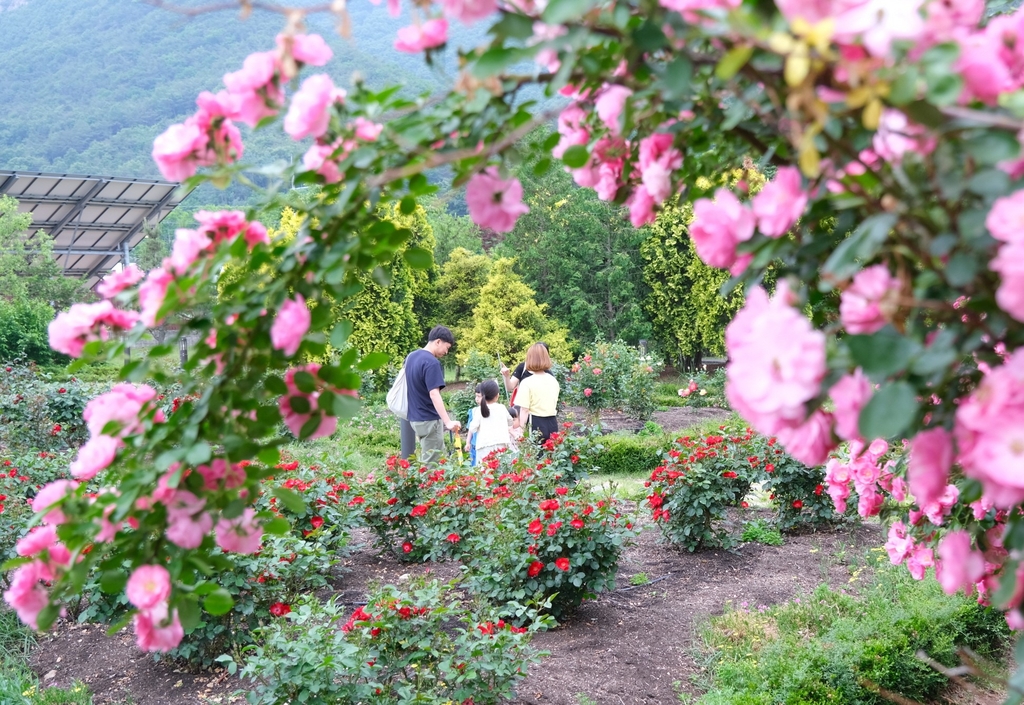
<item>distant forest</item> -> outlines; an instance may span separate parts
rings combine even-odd
[[[232,11],[187,18],[134,0],[23,0],[0,4],[0,106],[0,169],[161,178],[150,157],[152,140],[170,124],[184,120],[195,108],[195,96],[202,90],[219,91],[224,73],[238,69],[249,52],[270,49],[284,21],[280,15],[256,12],[244,22]],[[350,3],[354,36],[350,42],[338,36],[328,15],[311,17],[310,30],[323,34],[335,51],[335,58],[325,69],[340,86],[348,86],[357,70],[371,86],[402,84],[412,94],[433,91],[452,81],[452,74],[427,67],[420,56],[401,54],[393,49],[394,34],[409,18],[390,18],[384,5],[374,6],[367,0]],[[251,134],[245,134],[246,163],[257,164],[294,156],[295,148],[277,126]],[[212,187],[194,195],[204,202],[238,201],[244,192],[218,193]],[[480,39],[479,31],[453,26],[453,42],[465,45]],[[448,49],[448,69],[454,64],[454,50]],[[201,4],[193,0],[179,0],[179,4]]]

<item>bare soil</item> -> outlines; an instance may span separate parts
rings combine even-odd
[[[734,551],[681,552],[661,542],[659,532],[648,524],[636,544],[625,551],[618,574],[618,589],[586,603],[559,628],[536,636],[534,646],[551,654],[533,668],[519,688],[515,705],[579,705],[582,694],[599,704],[671,703],[679,693],[697,694],[701,675],[699,627],[709,616],[722,613],[729,602],[772,605],[826,582],[834,586],[846,585],[852,576],[845,558],[858,556],[884,540],[877,525],[865,525],[788,537],[781,547],[747,544]],[[195,673],[168,661],[157,662],[137,650],[130,629],[109,638],[100,626],[62,623],[40,640],[32,663],[46,685],[68,686],[77,680],[89,684],[97,705],[128,702],[137,705],[244,702],[232,693],[245,685],[222,670]],[[444,580],[458,575],[457,563],[407,566],[371,550],[367,532],[356,532],[355,541],[363,544],[349,559],[335,582],[343,601],[358,604],[372,581],[396,582],[405,574],[431,573]],[[648,584],[631,586],[630,577],[646,574]]]
[[[521,683],[514,705],[579,705],[589,700],[600,705],[627,705],[677,702],[680,693],[698,694],[702,675],[699,628],[710,616],[724,612],[728,604],[774,605],[826,582],[834,586],[846,585],[852,577],[847,561],[884,542],[879,526],[868,524],[788,537],[781,547],[747,544],[734,551],[681,552],[661,542],[658,529],[646,523],[638,542],[625,550],[619,569],[617,590],[587,602],[557,629],[536,636],[534,646],[550,653]],[[158,662],[136,649],[130,628],[110,637],[102,627],[62,622],[38,643],[32,663],[45,685],[68,686],[79,680],[89,685],[96,704],[164,705],[245,702],[236,692],[246,685],[219,669],[195,673],[167,660]],[[374,551],[367,531],[357,531],[352,538],[356,550],[333,581],[342,601],[358,605],[371,582],[396,583],[403,575],[430,572],[443,580],[458,576],[459,566],[453,563],[410,566]],[[679,408],[656,413],[654,421],[667,430],[679,431],[710,419],[725,419],[730,413],[720,409]],[[634,428],[632,420],[613,412],[602,417],[602,427],[608,430]],[[633,586],[629,579],[644,574],[648,583]]]

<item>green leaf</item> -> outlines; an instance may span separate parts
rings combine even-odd
[[[939,106],[952,105],[958,100],[963,91],[963,80],[959,75],[953,74],[945,74],[932,78],[928,81],[926,92],[926,98],[932,103]]]
[[[904,72],[900,74],[892,84],[890,89],[889,100],[893,105],[900,106],[908,104],[917,97],[917,84],[920,76],[915,67],[908,67]]]
[[[290,531],[291,525],[285,518],[278,517],[262,525],[265,533],[273,535],[285,535]]]
[[[970,254],[962,252],[958,252],[949,258],[945,270],[945,276],[950,285],[958,288],[965,286],[973,281],[981,266],[975,257]]]
[[[197,598],[191,594],[176,602],[179,618],[183,629],[186,634],[191,633],[199,624],[201,620],[201,615]]]
[[[472,64],[471,72],[476,78],[483,79],[500,73],[509,66],[527,57],[530,52],[524,49],[499,46],[490,48],[486,51]]]
[[[295,373],[293,380],[296,387],[302,392],[306,394],[311,394],[315,392],[317,383],[315,378],[311,373],[304,371],[300,371]]]
[[[905,111],[912,120],[927,127],[936,128],[942,125],[946,119],[939,109],[926,100],[917,100],[906,106]]]
[[[301,495],[289,489],[278,486],[274,486],[271,491],[272,495],[278,499],[288,510],[299,515],[306,510],[306,505]]]
[[[433,263],[433,255],[428,249],[417,247],[410,247],[404,253],[404,259],[413,269],[429,269]]]
[[[597,0],[551,0],[545,8],[542,14],[543,21],[548,24],[563,24],[570,20],[579,19],[591,9],[597,5]]]
[[[411,214],[416,211],[417,203],[415,197],[410,195],[407,195],[401,199],[399,207],[401,213],[407,215]]]
[[[585,165],[589,159],[589,153],[585,145],[574,145],[567,148],[563,154],[562,160],[569,168],[579,168]]]
[[[185,457],[186,463],[193,466],[208,462],[212,456],[212,450],[209,444],[205,441],[201,441],[190,447]]]
[[[911,359],[920,351],[920,344],[900,334],[890,326],[886,327],[871,335],[861,335],[847,336],[844,340],[855,362],[863,369],[864,373],[874,380],[879,381],[903,371],[907,368]]]
[[[897,219],[895,214],[884,213],[869,216],[830,255],[824,266],[824,271],[838,279],[847,279],[859,270],[868,261],[874,257],[888,236]]]
[[[667,66],[661,80],[662,94],[666,100],[679,100],[690,93],[693,71],[693,65],[689,58],[684,56],[679,56]]]
[[[272,466],[277,465],[280,461],[280,450],[276,447],[264,447],[258,451],[257,456],[260,462],[268,466]]]
[[[279,377],[275,375],[268,375],[264,380],[264,387],[269,392],[276,395],[282,395],[286,394],[288,390],[283,380]]]
[[[127,573],[121,570],[114,570],[110,571],[105,571],[100,578],[100,590],[107,594],[119,594],[124,590],[128,577]]]
[[[749,61],[753,53],[753,47],[749,46],[736,46],[728,52],[725,55],[715,68],[715,76],[721,80],[726,81],[734,77],[739,70]]]
[[[1002,196],[1010,190],[1010,176],[999,169],[992,168],[981,170],[969,179],[965,187],[971,192],[983,196],[994,198]]]
[[[355,397],[343,394],[334,394],[332,410],[334,415],[339,418],[350,418],[359,413],[362,407],[361,402]]]
[[[978,164],[991,166],[1003,161],[1014,159],[1019,155],[1020,146],[1015,134],[996,130],[987,130],[964,140],[964,146],[969,154],[973,157]]]
[[[633,38],[636,45],[639,49],[645,52],[653,52],[658,50],[667,44],[667,39],[661,27],[655,22],[648,19],[637,30],[633,32]]]
[[[352,332],[354,327],[352,322],[347,320],[343,320],[337,323],[330,336],[330,342],[332,346],[339,349],[343,348]],[[275,392],[281,394],[285,393],[287,389],[282,383],[283,391]]]
[[[366,355],[361,359],[357,366],[358,369],[363,370],[369,370],[378,369],[387,364],[391,357],[385,353],[374,352]]]
[[[231,594],[225,588],[217,588],[204,599],[203,606],[206,612],[214,616],[218,616],[223,615],[230,611],[234,604],[234,600]]]
[[[902,381],[885,386],[874,394],[861,412],[859,420],[859,430],[865,439],[893,439],[901,436],[914,420],[919,406],[916,391],[907,383]]]

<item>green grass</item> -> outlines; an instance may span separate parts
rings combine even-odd
[[[365,475],[384,466],[385,458],[400,452],[400,435],[398,419],[386,409],[383,403],[374,403],[369,401],[357,417],[339,422],[338,431],[330,437],[306,441],[296,441],[285,447],[287,455],[304,466],[317,465],[330,471],[351,470],[360,475]]]
[[[919,702],[931,702],[947,685],[947,679],[915,657],[919,649],[946,666],[958,665],[956,647],[967,646],[988,659],[1000,659],[1009,643],[1009,633],[1001,613],[982,607],[972,598],[945,595],[933,577],[915,582],[904,568],[878,564],[875,557],[875,577],[859,596],[821,586],[810,595],[773,607],[749,607],[744,603],[711,620],[702,633],[712,660],[710,688],[698,702],[702,705],[743,705],[851,703],[878,705],[887,702],[866,687],[871,683]]]
[[[0,609],[0,703],[31,703],[35,705],[92,705],[92,697],[87,687],[78,682],[68,689],[52,687],[41,689],[37,678],[28,665],[28,657],[34,642],[31,632],[19,623],[15,614],[5,609]]]
[[[755,520],[746,523],[741,536],[742,542],[752,542],[775,546],[779,546],[783,544],[783,537],[780,531],[762,520]]]

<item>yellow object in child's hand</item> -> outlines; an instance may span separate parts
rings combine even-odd
[[[460,464],[463,462],[463,448],[461,436],[455,433],[454,440],[454,444],[458,460]]]

